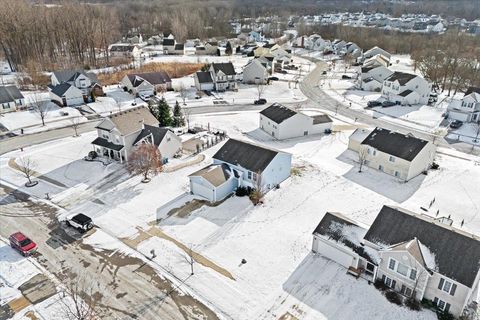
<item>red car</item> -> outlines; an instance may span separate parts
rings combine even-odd
[[[31,240],[22,233],[20,232],[16,232],[9,237],[10,245],[13,248],[19,251],[22,255],[27,256],[28,256],[36,252],[37,248],[37,247],[36,243]]]

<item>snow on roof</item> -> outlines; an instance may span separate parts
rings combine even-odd
[[[430,270],[434,270],[434,271],[438,270],[438,267],[436,263],[436,257],[434,253],[425,245],[419,241],[421,252],[424,259],[424,261],[426,265]]]

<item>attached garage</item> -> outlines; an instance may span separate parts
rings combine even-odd
[[[314,236],[313,245],[312,251],[316,253],[320,253],[323,256],[347,268],[351,266],[356,264],[357,255],[351,250],[347,250],[342,248],[337,244],[331,241],[325,240],[323,238]]]
[[[189,176],[190,182],[190,189],[191,193],[204,198],[211,202],[215,202],[220,201],[235,191],[238,184],[238,181],[229,166],[225,164],[213,164],[193,173]]]

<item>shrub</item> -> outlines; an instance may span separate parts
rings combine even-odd
[[[375,288],[381,291],[386,291],[388,288],[384,282],[380,279],[376,279],[374,283]]]
[[[294,168],[291,168],[291,175],[294,176],[301,176],[301,172],[300,168],[296,167],[292,167]]]
[[[436,312],[438,320],[453,320],[455,319],[453,315],[448,312],[443,311],[439,310],[436,311]]]
[[[251,194],[251,188],[248,188],[246,187],[241,186],[237,188],[235,192],[236,196],[243,197]]]
[[[256,205],[262,202],[263,197],[263,193],[260,191],[255,189],[250,192],[249,197],[253,204]]]
[[[431,168],[431,169],[435,170],[439,169],[439,164],[434,162],[433,161]]]
[[[403,304],[402,303],[402,299],[400,295],[397,292],[393,291],[387,291],[385,294],[386,299],[392,303],[399,305]]]
[[[416,311],[420,311],[421,310],[421,306],[419,301],[412,297],[410,297],[405,301],[405,305],[412,310]]]

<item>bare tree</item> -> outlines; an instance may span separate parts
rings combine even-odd
[[[76,276],[73,278],[65,282],[60,292],[64,296],[60,300],[60,306],[61,304],[60,312],[64,319],[73,320],[91,320],[98,319],[98,314],[100,313],[99,300],[99,292],[95,288],[94,280],[85,276]]]
[[[178,93],[179,92],[181,99],[182,97],[183,105],[186,105],[185,101],[188,95],[188,93],[187,89],[183,83],[180,83],[180,84],[177,89]]]
[[[41,101],[38,95],[36,93],[32,95],[31,102],[31,107],[33,107],[33,110],[40,119],[42,123],[42,126],[45,126],[45,120],[50,110],[49,106],[47,101]]]
[[[260,100],[266,88],[266,86],[262,83],[260,82],[256,84],[256,87],[258,95],[258,100]]]
[[[31,178],[35,175],[35,171],[37,167],[37,163],[29,157],[20,157],[19,160],[18,168],[28,180],[29,181],[25,184],[28,188],[34,186],[39,183],[37,182],[39,181],[32,181]]]
[[[255,172],[257,173],[253,173],[254,186],[254,190],[251,193],[249,197],[253,204],[256,205],[262,202],[265,192],[264,186],[262,182],[261,173],[260,171]]]
[[[368,151],[367,147],[361,146],[358,152],[359,168],[359,173],[363,172],[362,171],[363,165],[365,164],[368,153]]]
[[[78,137],[79,136],[78,132],[78,128],[79,128],[81,122],[80,121],[81,117],[73,117],[75,118],[71,118],[71,126],[74,131],[74,137]]]
[[[132,153],[129,160],[128,167],[129,171],[134,174],[140,174],[144,176],[142,182],[149,182],[150,180],[149,176],[153,176],[158,174],[163,170],[163,165],[161,159],[161,155],[158,149],[158,147],[151,143],[143,143],[136,147]]]
[[[183,113],[185,120],[187,124],[187,130],[190,130],[190,124],[192,112],[192,108],[185,108],[184,110],[183,108]]]
[[[194,267],[195,261],[194,256],[194,252],[192,248],[192,245],[190,244],[183,257],[184,257],[184,260],[190,265],[191,273],[192,277],[194,274]]]

